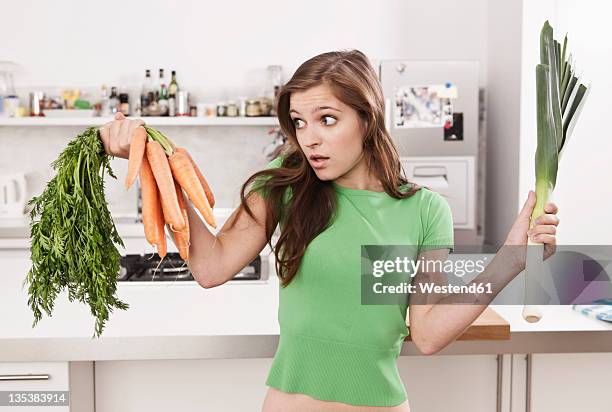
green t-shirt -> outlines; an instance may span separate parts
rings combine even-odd
[[[424,188],[407,199],[395,199],[385,193],[346,188],[333,183],[338,198],[336,215],[332,224],[308,245],[295,278],[287,287],[280,287],[278,318],[280,329],[279,344],[265,384],[287,392],[301,393],[322,400],[369,406],[392,406],[400,404],[408,397],[397,368],[397,360],[404,340],[409,334],[406,324],[406,309],[409,303],[378,305],[361,305],[361,245],[424,245],[428,248],[454,248],[453,227],[451,211],[447,201],[439,194]],[[281,160],[279,156],[268,164],[268,168],[280,166]],[[418,258],[416,250],[412,259]]]

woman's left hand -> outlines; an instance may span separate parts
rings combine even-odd
[[[527,245],[528,237],[534,242],[540,243],[544,243],[544,259],[546,259],[554,254],[556,249],[556,230],[560,220],[557,216],[558,208],[555,203],[551,202],[546,203],[544,210],[544,214],[535,219],[533,228],[530,229],[531,215],[536,203],[536,192],[530,191],[527,199],[519,215],[515,221],[508,234],[504,245],[513,245],[520,246]]]

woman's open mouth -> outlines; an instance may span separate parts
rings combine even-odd
[[[313,168],[318,169],[323,168],[328,165],[327,164],[329,160],[329,157],[324,156],[320,155],[310,155],[309,159]]]

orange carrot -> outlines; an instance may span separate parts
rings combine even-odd
[[[175,180],[174,184],[176,189],[179,206],[186,223],[186,226],[184,230],[174,232],[174,236],[175,242],[179,251],[181,258],[186,261],[189,259],[189,252],[190,242],[188,213],[184,197],[183,196],[183,192],[178,182]]]
[[[147,242],[152,245],[157,243],[159,238],[159,233],[157,225],[158,215],[162,215],[163,220],[162,210],[159,206],[159,194],[155,179],[146,156],[143,156],[140,171],[141,194],[142,202],[142,217],[145,235]]]
[[[165,232],[165,221],[164,216],[162,210],[162,203],[161,196],[158,195],[156,209],[160,212],[156,214],[156,230],[158,234],[158,239],[156,243],[157,247],[157,253],[163,261],[167,253],[167,244]]]
[[[187,155],[176,150],[168,159],[173,175],[199,211],[206,222],[215,229],[216,227],[215,219],[211,208],[209,204],[204,191],[198,179],[193,166]]]
[[[189,153],[185,148],[180,147],[176,147],[175,150],[182,153],[186,154],[189,158],[194,168],[196,174],[205,192],[208,201],[211,208],[214,208],[215,202],[214,195],[207,181],[193,159]]]
[[[160,193],[162,209],[165,220],[170,226],[172,230],[179,231],[185,229],[185,221],[181,213],[177,198],[171,169],[169,165],[168,159],[163,149],[159,143],[155,141],[149,141],[146,145],[146,153]]]
[[[132,139],[130,145],[130,151],[128,161],[128,171],[126,176],[125,185],[127,190],[132,185],[138,176],[145,150],[147,135],[146,130],[142,127],[138,126],[134,131],[132,135]]]

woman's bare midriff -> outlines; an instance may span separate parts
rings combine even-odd
[[[352,412],[410,412],[408,400],[399,405],[386,407],[366,406],[357,406],[344,403],[319,400],[303,394],[297,393],[290,393],[284,392],[269,386],[262,408],[262,412],[344,412],[342,411]]]

